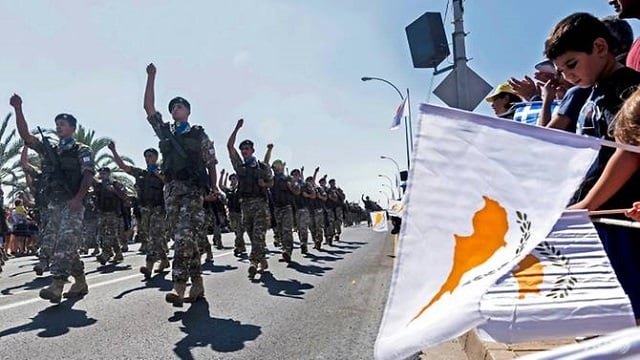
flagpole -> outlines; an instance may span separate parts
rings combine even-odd
[[[361,80],[363,81],[376,80],[381,81],[393,87],[400,97],[402,101],[405,101],[405,97],[398,87],[391,82],[385,79],[377,77],[362,77]],[[406,116],[405,119],[405,134],[406,146],[407,166],[407,170],[411,169],[410,168],[410,146],[409,127]],[[409,94],[408,87],[407,89],[407,102],[410,103],[408,98]],[[409,119],[410,117],[410,106],[408,103]]]

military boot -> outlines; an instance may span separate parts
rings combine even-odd
[[[48,300],[52,303],[60,303],[62,295],[63,288],[66,280],[60,279],[54,279],[51,285],[47,287],[40,290],[39,295],[42,299]]]
[[[256,264],[252,263],[251,263],[248,270],[248,275],[250,279],[253,279],[255,276],[257,272],[257,268]]]
[[[259,267],[259,272],[263,272],[267,270],[269,266],[268,267],[268,263],[266,259],[267,258],[262,258],[264,259],[260,260]]]
[[[113,259],[110,261],[113,263],[119,263],[123,261],[124,260],[122,252],[118,251],[115,255]]]
[[[186,282],[177,281],[179,282],[174,282],[174,287],[172,291],[165,296],[166,302],[170,303],[177,307],[182,307],[184,300],[184,295],[186,288]]]
[[[152,274],[153,266],[154,266],[154,262],[150,261],[147,261],[145,266],[141,266],[139,270],[144,276],[145,280],[149,280],[151,278]]]
[[[206,250],[206,255],[205,262],[210,263],[214,262],[213,261],[213,257],[212,250],[210,246],[207,246],[205,250]]]
[[[203,280],[201,276],[196,276],[191,278],[192,284],[188,296],[184,298],[184,302],[192,303],[196,301],[201,298],[204,298],[204,289]]]
[[[308,254],[308,251],[307,244],[301,244],[300,249],[301,249],[301,253],[304,254]]]
[[[161,260],[159,266],[155,271],[156,273],[160,273],[165,271],[170,265],[168,260],[169,259],[165,258]]]
[[[96,259],[101,265],[105,265],[107,262],[109,258],[106,256],[104,252],[97,256],[96,255]]]
[[[43,273],[48,267],[47,262],[44,260],[40,260],[34,267],[33,269],[38,276],[44,275],[43,274]]]
[[[68,291],[63,294],[63,297],[68,298],[73,298],[82,297],[88,293],[88,286],[86,282],[85,274],[78,276],[74,276],[75,282],[71,286]]]

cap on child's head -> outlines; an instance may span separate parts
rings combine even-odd
[[[485,98],[485,101],[492,103],[498,97],[502,94],[507,93],[512,94],[518,96],[518,94],[516,93],[508,82],[504,82],[504,83],[499,84],[490,95]]]

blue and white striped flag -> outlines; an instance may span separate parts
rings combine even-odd
[[[537,101],[535,102],[526,102],[518,103],[514,105],[514,115],[513,120],[519,122],[526,123],[532,125],[537,125],[539,117],[540,117],[542,108],[542,101]],[[551,110],[552,114],[557,111],[559,103],[555,101],[552,103]]]
[[[408,98],[405,98],[402,102],[398,107],[394,116],[393,121],[390,127],[391,131],[397,129],[400,125],[401,124],[402,118],[408,116],[408,111],[409,107],[408,102]]]

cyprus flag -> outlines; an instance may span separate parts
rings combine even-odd
[[[458,110],[422,105],[420,121],[399,246],[390,292],[375,348],[375,359],[399,359],[408,357],[425,348],[454,338],[483,322],[479,307],[482,297],[497,280],[510,271],[546,237],[562,213],[600,147],[598,140],[510,121],[491,118]]]

